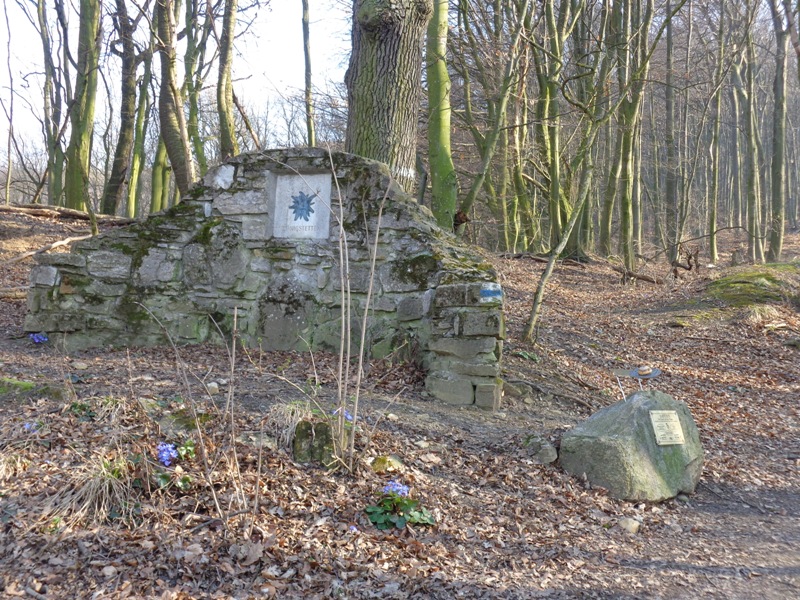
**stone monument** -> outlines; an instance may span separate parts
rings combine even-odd
[[[344,299],[342,288],[349,289],[352,348],[358,348],[363,311],[369,310],[366,335],[369,355],[378,358],[396,352],[426,368],[426,387],[433,396],[447,403],[496,408],[501,397],[499,366],[504,335],[503,294],[493,269],[478,252],[438,226],[430,213],[392,181],[387,166],[348,154],[307,149],[270,151],[240,155],[211,170],[179,205],[128,227],[116,229],[74,244],[70,253],[39,255],[31,276],[25,331],[53,333],[70,348],[164,344],[168,334],[177,344],[220,340],[217,324],[226,336],[232,333],[234,308],[238,315],[238,336],[249,346],[272,350],[339,349]],[[372,279],[372,301],[367,309],[365,300]],[[373,273],[371,256],[378,235]]]
[[[693,493],[702,473],[703,451],[697,428],[687,406],[668,395],[657,391],[639,391],[618,402],[599,411],[581,424],[563,435],[558,459],[566,472],[579,477],[585,476],[591,484],[607,488],[612,497],[629,500],[661,501],[683,493]]]

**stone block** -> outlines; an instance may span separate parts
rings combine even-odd
[[[36,260],[39,265],[49,265],[57,267],[63,267],[84,268],[86,265],[86,257],[81,255],[70,253],[57,253],[55,254],[41,254],[36,256]]]
[[[203,185],[214,189],[225,190],[231,187],[235,180],[235,175],[236,171],[235,166],[227,164],[222,164],[209,170],[203,179]]]
[[[250,270],[254,272],[261,273],[270,273],[272,270],[272,263],[269,259],[262,257],[253,257],[250,262]]]
[[[467,310],[462,313],[461,320],[460,334],[466,336],[492,336],[501,339],[505,338],[505,325],[503,313],[499,310]]]
[[[693,493],[702,473],[703,453],[697,428],[687,406],[668,395],[657,391],[641,391],[599,411],[562,437],[560,449],[560,462],[565,471],[577,477],[585,476],[590,483],[608,489],[610,495],[616,498],[635,501],[662,501],[682,493]],[[683,442],[659,445],[650,411],[669,411],[677,417],[676,427],[682,432]]]
[[[462,359],[475,359],[478,355],[494,352],[497,344],[497,340],[489,337],[483,338],[453,338],[441,337],[431,339],[429,343],[429,350],[436,353],[440,354],[457,356]]]
[[[430,370],[437,371],[449,372],[470,377],[497,377],[499,374],[499,364],[493,361],[480,362],[463,361],[448,357],[435,356],[430,362]]]
[[[467,294],[467,305],[502,305],[503,299],[503,293],[500,284],[495,282],[481,282],[483,283],[469,284]]]
[[[132,259],[129,255],[118,252],[99,250],[87,256],[87,269],[89,274],[94,277],[110,280],[121,280],[125,281],[130,280]]]
[[[31,269],[30,278],[31,286],[50,287],[55,287],[60,281],[60,275],[58,269],[52,266],[35,266]]]
[[[474,388],[472,382],[467,378],[457,378],[447,377],[442,374],[428,376],[425,381],[425,386],[428,392],[437,399],[452,405],[471,405],[475,403]]]
[[[442,307],[463,306],[467,305],[467,294],[468,286],[461,284],[443,285],[436,288],[434,303],[435,307]]]
[[[397,304],[397,319],[402,322],[421,319],[425,314],[424,297],[416,295],[404,298]]]
[[[265,241],[271,237],[271,233],[268,229],[268,217],[265,215],[246,215],[242,217],[242,239],[249,241]]]
[[[147,254],[143,258],[137,271],[140,284],[146,287],[159,286],[167,282],[172,281],[175,276],[177,263],[168,259],[168,252],[160,248],[151,248]]]
[[[495,410],[499,409],[502,392],[502,383],[499,379],[498,381],[489,383],[479,383],[475,385],[475,403],[478,407],[490,410]]]
[[[84,295],[89,296],[112,297],[118,297],[124,295],[128,288],[127,284],[111,284],[100,281],[94,280],[89,283],[84,290]]]
[[[239,215],[261,215],[267,213],[267,194],[262,190],[244,190],[235,194],[228,193],[217,197],[213,203],[213,208],[219,213],[224,216]]]
[[[69,332],[81,330],[85,328],[85,315],[78,314],[52,313],[40,313],[30,313],[26,316],[23,327],[24,331],[29,332]]]

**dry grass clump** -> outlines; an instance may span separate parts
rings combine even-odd
[[[134,517],[139,507],[138,492],[134,486],[133,465],[123,457],[107,458],[111,453],[98,453],[88,458],[85,463],[78,465],[68,484],[53,496],[45,507],[44,514],[47,520],[57,519],[69,524],[105,523],[113,519],[120,519],[127,524]]]
[[[296,427],[302,421],[312,417],[313,413],[309,402],[293,402],[286,404],[276,404],[270,408],[265,418],[265,429],[276,441],[279,447],[290,449],[292,442]]]

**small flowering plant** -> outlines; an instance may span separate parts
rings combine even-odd
[[[351,422],[353,421],[353,417],[351,413],[347,410],[345,408],[344,413],[344,418],[347,422]],[[334,416],[338,416],[343,408],[340,407],[336,409],[330,413]]]
[[[43,344],[50,340],[44,332],[39,333],[32,333],[28,336],[31,341],[35,344]]]
[[[419,500],[409,498],[409,487],[397,481],[393,480],[384,485],[383,492],[376,505],[367,506],[365,510],[371,522],[380,530],[386,530],[395,527],[402,530],[407,524],[432,525],[436,523],[432,514],[426,509],[420,506]]]
[[[178,452],[174,444],[162,442],[158,444],[157,451],[158,460],[166,467],[169,467],[178,457]]]

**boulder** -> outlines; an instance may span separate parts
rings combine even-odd
[[[559,458],[564,470],[577,477],[585,477],[591,484],[607,488],[612,497],[628,500],[660,501],[694,491],[702,471],[703,453],[697,428],[687,406],[664,393],[656,391],[640,391],[596,413],[562,437]],[[657,438],[655,426],[650,411],[662,411],[655,416],[677,417],[677,422],[670,432],[669,426]]]

